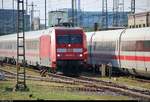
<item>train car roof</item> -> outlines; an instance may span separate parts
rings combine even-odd
[[[25,32],[25,39],[32,39],[36,38],[34,39],[38,38],[43,35],[47,35],[51,33],[49,32],[52,32],[55,28],[55,30],[59,29],[66,30],[76,29],[74,30],[78,29],[82,30],[82,28],[76,27],[69,28],[65,27],[50,27],[52,28],[44,29],[45,30],[31,31]],[[17,33],[13,33],[15,34],[12,34],[0,36],[0,41],[8,40],[12,39],[10,40],[17,40]]]
[[[90,32],[86,32],[87,40],[88,42],[91,38],[93,34],[93,40],[96,41],[100,41],[100,39],[106,40],[110,41],[108,40],[117,40],[119,37],[122,31],[123,33],[124,29],[120,29],[118,30],[110,30],[102,31]]]
[[[125,29],[121,29],[117,30],[110,30],[106,31],[98,32],[97,33],[94,37],[95,41],[99,41],[101,39],[104,41],[112,41],[110,40],[114,41],[118,40],[120,35]],[[103,35],[101,36],[98,35]],[[100,38],[100,39],[99,40],[99,38]]]
[[[143,27],[145,28],[140,28],[128,29],[125,31],[126,33],[122,35],[122,40],[145,40],[150,38],[150,27]]]
[[[146,38],[144,39],[150,38],[150,33],[149,35],[150,31],[150,27],[143,27],[145,28],[140,28],[126,29],[110,30],[104,31],[88,32],[86,32],[87,40],[88,41],[90,40],[92,35],[94,35],[93,38],[95,41],[100,41],[100,39],[104,39],[105,41],[109,40],[107,41],[112,40],[116,40],[118,39],[119,41],[119,37],[123,31],[126,32],[122,34],[122,38],[125,40],[135,40],[133,39],[139,40],[137,39],[142,40],[143,38],[141,37],[146,36]]]
[[[38,38],[42,35],[44,35],[45,30],[40,30],[38,31],[31,31],[25,32],[25,39],[29,39]],[[2,41],[7,40],[17,40],[17,33],[12,34],[8,35],[0,36],[0,41],[1,41],[4,40]]]

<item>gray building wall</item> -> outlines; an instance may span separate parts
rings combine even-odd
[[[75,25],[85,28],[92,28],[94,27],[94,23],[98,23],[98,24],[101,29],[102,22],[101,24],[102,20],[102,12],[96,12],[92,11],[94,12],[88,11],[77,11],[77,13],[75,17],[75,21],[78,23]],[[59,15],[60,12],[49,12],[49,19],[48,19],[50,23],[49,22],[49,27],[51,27],[53,25],[57,24],[57,18],[54,16],[52,15]],[[65,21],[71,22],[72,16],[72,10],[70,9],[63,8],[65,9],[61,9],[60,11],[64,11],[66,14],[66,15],[61,17],[64,19],[69,19]],[[120,26],[124,25],[127,26],[128,24],[128,16],[129,12],[124,12],[124,17],[123,20],[121,17],[120,22],[121,22],[120,25],[117,26]],[[108,12],[108,27],[113,27],[113,12]],[[123,12],[121,12],[117,15],[122,15],[123,13]],[[54,14],[51,13],[56,13]]]
[[[49,27],[54,26],[58,24],[58,20],[60,17],[60,23],[63,22],[68,22],[69,21],[68,18],[68,12],[67,11],[63,11],[59,10],[61,11],[53,11],[49,12],[48,17],[48,25],[51,26]]]
[[[3,35],[17,32],[17,10],[7,9],[0,9],[0,35]],[[26,15],[24,16],[25,20],[25,29],[24,27],[25,31],[29,31],[30,29],[30,16],[28,15]]]
[[[131,28],[135,28],[148,27],[150,26],[150,12],[141,12],[143,13],[130,14],[128,17],[128,27]]]
[[[33,30],[40,30],[40,18],[38,17],[34,18],[33,19]]]

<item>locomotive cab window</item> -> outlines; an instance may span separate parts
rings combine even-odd
[[[82,38],[81,34],[66,34],[62,35],[57,35],[56,40],[58,44],[81,44],[82,42]]]

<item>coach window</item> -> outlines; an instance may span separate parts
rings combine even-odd
[[[143,41],[136,41],[136,51],[143,51]]]
[[[3,42],[1,42],[1,47],[3,50]]]
[[[0,43],[0,48],[2,48],[2,42],[0,42],[1,44]]]
[[[145,24],[143,24],[143,27],[145,27]]]
[[[26,43],[26,48],[30,50],[31,48],[31,42],[28,40]]]
[[[129,44],[129,51],[135,51],[136,47],[136,42],[134,41],[130,41]]]
[[[130,41],[126,41],[125,50],[127,51],[131,51],[132,50],[130,46],[131,46],[132,43]]]
[[[32,41],[32,49],[36,48],[35,47],[35,41]]]
[[[103,42],[99,42],[98,50],[103,50],[103,45],[104,43]]]
[[[14,40],[13,47],[15,50],[17,47],[17,45],[15,41]]]
[[[103,48],[102,46],[103,49],[101,50],[105,51],[106,47],[106,43],[104,41],[103,44]]]
[[[8,49],[10,49],[10,44],[8,42]]]
[[[126,51],[126,41],[122,41],[122,48],[121,46],[122,50],[122,51]]]
[[[133,41],[123,41],[122,44],[122,51],[135,51],[135,42]]]
[[[150,41],[144,41],[144,50],[146,51],[150,51]]]
[[[112,51],[112,42],[110,41],[109,43],[108,50],[111,51]]]
[[[37,41],[35,41],[37,40],[33,41],[33,49],[36,50],[37,48]]]
[[[8,49],[11,49],[11,46],[9,42],[8,45]]]
[[[116,44],[114,40],[111,44],[112,44],[112,46],[111,50],[114,51],[115,51],[116,47]]]
[[[141,28],[141,24],[140,23],[139,28]]]
[[[136,28],[138,28],[138,25],[136,25]]]
[[[8,43],[6,41],[5,48],[6,49],[8,49]]]
[[[12,43],[14,42],[10,42],[9,45],[9,49],[12,49]]]

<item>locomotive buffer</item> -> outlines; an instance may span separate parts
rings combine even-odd
[[[24,0],[17,0],[17,7],[18,13],[17,18],[18,20],[17,25],[18,29],[17,30],[17,61],[16,65],[17,69],[17,83],[15,88],[17,89],[15,89],[16,91],[21,90],[25,90],[27,89],[26,82],[26,78],[25,80],[26,75],[25,68],[25,40],[24,25]]]

